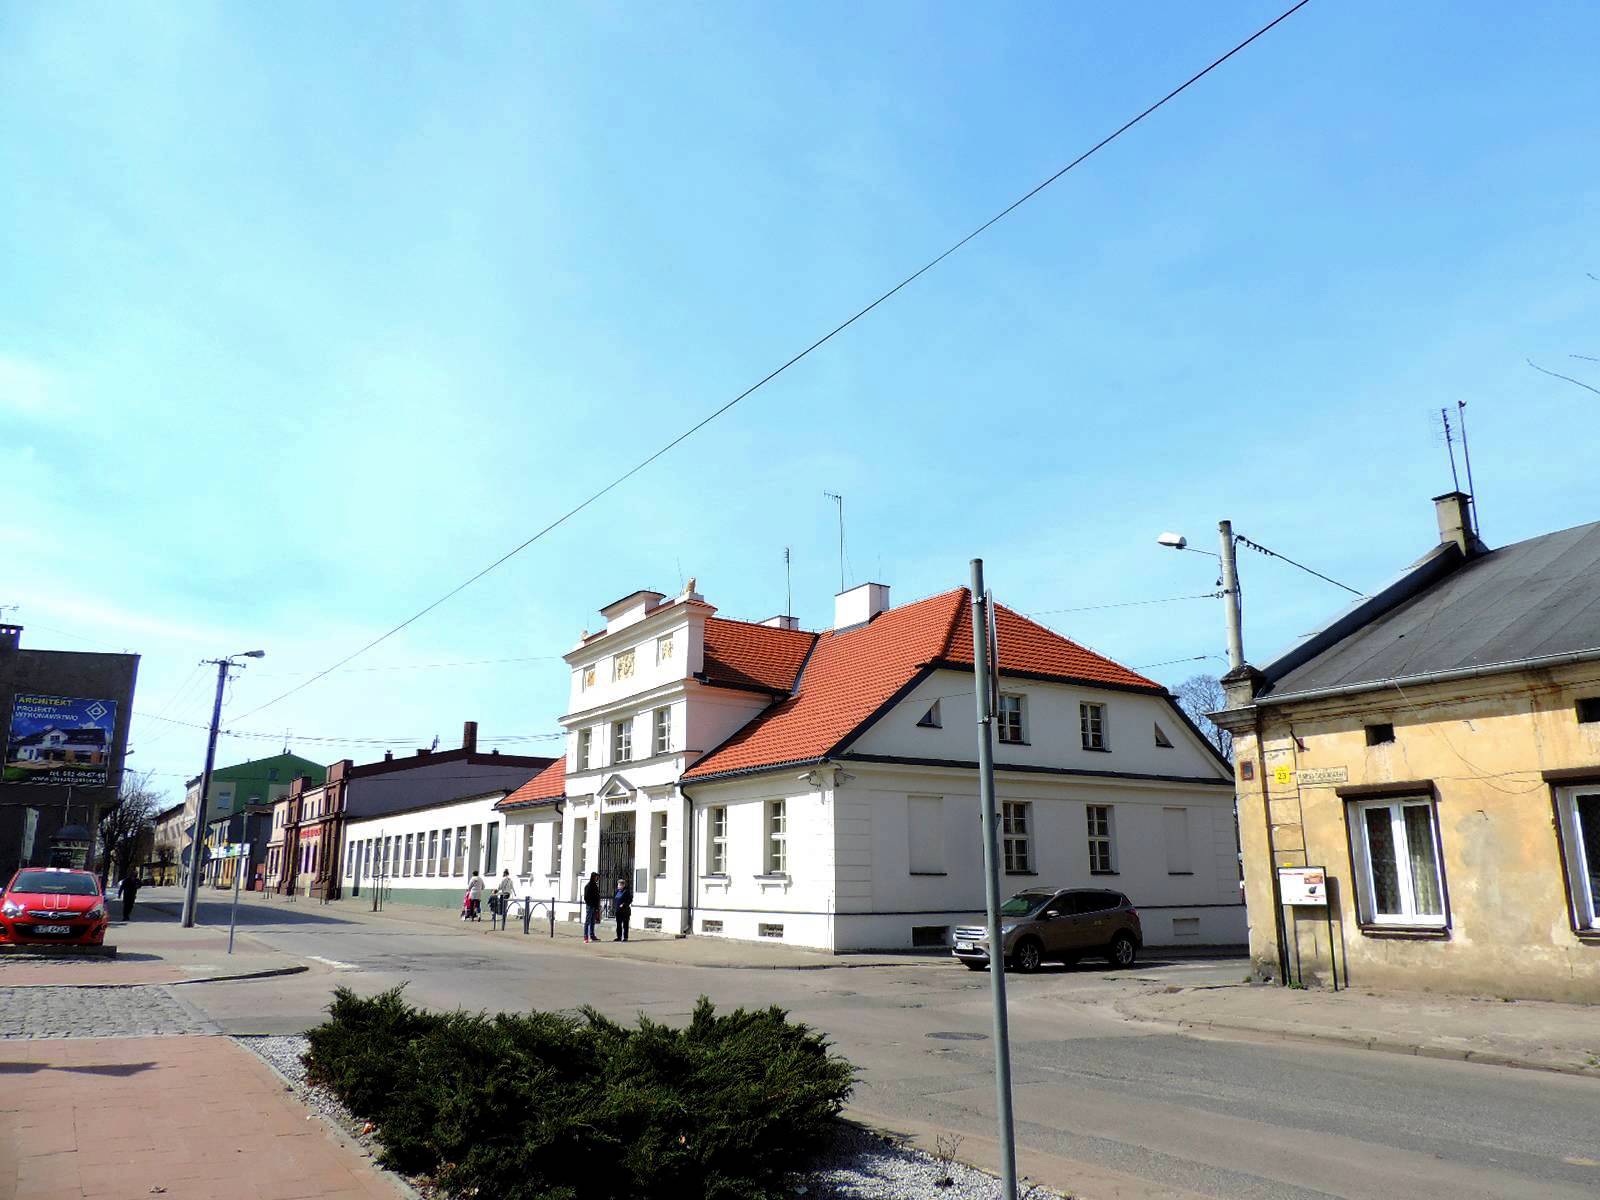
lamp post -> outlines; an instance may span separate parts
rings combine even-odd
[[[236,659],[241,658],[259,659],[265,657],[265,651],[255,650],[215,660],[203,660],[217,666],[217,682],[205,761],[194,818],[189,831],[188,875],[181,920],[182,928],[192,928],[195,922],[200,864],[201,832],[207,815],[208,795],[213,770],[223,694],[230,668],[244,668]]]
[[[1229,665],[1231,671],[1243,665],[1241,612],[1236,560],[1236,540],[1229,520],[1221,520],[1218,526],[1220,545],[1220,555],[1189,546],[1187,537],[1173,532],[1162,532],[1157,539],[1158,544],[1176,550],[1185,550],[1219,558],[1221,565],[1221,577],[1222,594],[1225,601]]]

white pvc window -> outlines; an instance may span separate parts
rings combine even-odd
[[[1087,805],[1086,809],[1087,819],[1087,835],[1090,870],[1092,874],[1116,874],[1115,855],[1113,805]]]
[[[1095,703],[1080,703],[1080,727],[1082,747],[1086,750],[1108,750],[1106,723],[1106,705]]]
[[[787,854],[787,825],[786,802],[783,798],[766,802],[766,873],[774,875],[786,873],[788,861]]]
[[[559,876],[561,872],[561,862],[563,847],[564,825],[559,815],[552,826],[552,837],[551,854],[548,873],[552,876]]]
[[[1362,916],[1374,924],[1444,926],[1445,920],[1443,872],[1432,802],[1424,797],[1361,801],[1351,806]]]
[[[653,815],[654,837],[653,841],[654,853],[654,874],[657,878],[667,875],[668,851],[668,813],[658,812]]]
[[[576,769],[583,770],[591,768],[592,742],[592,729],[579,729],[577,734]]]
[[[1024,698],[1020,695],[1008,695],[1004,694],[999,697],[999,704],[996,716],[997,737],[1000,742],[1018,744],[1023,743],[1025,739],[1024,720]]]
[[[708,828],[707,873],[714,875],[725,875],[727,871],[727,825],[728,811],[726,806],[717,806],[708,810]]]
[[[1582,930],[1600,929],[1600,786],[1591,784],[1558,792],[1557,803],[1575,928]]]
[[[1032,873],[1031,840],[1031,802],[1003,802],[1002,807],[1002,838],[1004,870],[1012,874]]]
[[[623,763],[631,760],[632,719],[628,718],[614,723],[612,735],[612,763]]]
[[[653,719],[654,742],[653,751],[658,755],[669,753],[672,747],[672,707],[666,706],[654,710]]]

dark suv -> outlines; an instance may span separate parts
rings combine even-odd
[[[1138,913],[1127,897],[1119,892],[1096,889],[1030,889],[1014,896],[1001,907],[1002,957],[1007,966],[1026,972],[1036,971],[1045,960],[1053,959],[1071,965],[1084,956],[1105,956],[1114,967],[1131,967],[1142,945],[1142,930]],[[969,968],[977,971],[989,965],[987,930],[981,926],[966,926],[955,929],[953,954]]]

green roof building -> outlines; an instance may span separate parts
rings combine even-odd
[[[285,752],[280,754],[213,770],[206,813],[206,823],[244,811],[249,805],[269,805],[288,792],[293,778],[307,776],[309,786],[317,786],[326,782],[326,767],[294,754]],[[184,829],[191,825],[199,794],[200,777],[189,780],[187,787]]]

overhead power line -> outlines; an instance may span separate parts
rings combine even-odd
[[[1020,614],[1027,617],[1092,611],[1205,599],[1214,599],[1223,596],[1224,592],[1218,591],[1152,599],[1127,601],[1047,610],[1037,610]]]
[[[1235,535],[1237,542],[1264,555],[1277,558],[1303,571],[1349,592],[1358,597],[1364,597],[1364,593],[1288,557],[1252,541],[1241,535]]]
[[[532,534],[532,535],[406,619],[300,683],[241,715],[246,717],[267,708],[326,677],[422,618],[562,525],[739,404],[743,400],[816,351],[999,222],[1303,8],[1311,0],[1300,0],[1202,68],[987,220],[724,404]]]

